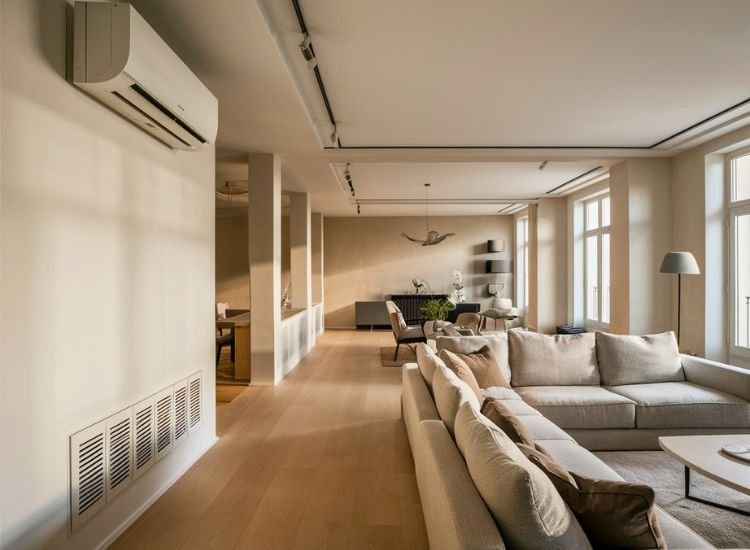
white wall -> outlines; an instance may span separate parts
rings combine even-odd
[[[1,546],[17,548],[93,548],[112,534],[215,441],[213,367],[214,223],[214,152],[210,149],[197,153],[175,152],[160,144],[65,81],[66,15],[71,6],[62,0],[2,0],[2,193],[0,285],[1,332],[0,377],[2,437],[0,483]],[[129,488],[71,538],[67,533],[68,481],[68,435],[147,396],[199,369],[204,372],[204,427]]]

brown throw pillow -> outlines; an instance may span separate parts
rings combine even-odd
[[[530,447],[534,447],[534,440],[531,434],[516,415],[513,414],[510,409],[499,400],[495,399],[486,399],[482,405],[481,412],[485,416],[494,424],[499,428],[516,444],[523,444]]]
[[[460,359],[472,370],[480,388],[494,387],[494,386],[510,388],[510,385],[503,375],[496,358],[489,346],[484,346],[475,352],[470,354],[453,353]]]
[[[480,404],[484,399],[479,385],[472,371],[469,367],[458,355],[446,350],[441,350],[438,354],[438,358],[442,359],[447,368],[456,374],[459,379],[466,383],[477,397]]]
[[[621,481],[599,480],[592,479],[567,471],[548,455],[536,448],[521,444],[518,448],[549,477],[566,503],[574,513],[594,549],[663,549],[667,547],[659,526],[654,508],[654,492],[650,487]]]

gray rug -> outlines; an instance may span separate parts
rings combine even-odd
[[[628,452],[600,452],[594,453],[628,481],[641,483],[651,486],[655,492],[657,504],[718,548],[750,548],[750,517],[699,503],[684,498],[684,467],[662,451],[630,451]],[[691,495],[746,510],[750,510],[750,497],[725,487],[694,472],[691,472]]]

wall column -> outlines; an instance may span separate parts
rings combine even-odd
[[[663,255],[671,249],[671,171],[669,159],[632,159],[612,167],[610,174],[610,183],[612,206],[611,243],[612,272],[611,287],[612,302],[611,331],[617,333],[644,334],[661,332],[672,328],[672,300],[671,287],[674,276],[658,273]]]
[[[563,198],[544,198],[539,200],[536,210],[536,260],[537,282],[536,309],[537,313],[536,328],[540,333],[554,333],[558,325],[567,324],[567,237],[567,201]]]
[[[324,300],[324,271],[323,267],[324,261],[324,247],[323,238],[324,226],[323,228],[324,220],[323,214],[319,213],[312,213],[311,220],[311,241],[312,249],[311,253],[312,269],[312,295],[311,299],[313,304],[321,304]]]
[[[290,194],[289,238],[290,242],[290,271],[292,308],[297,309],[309,309],[312,303],[311,262],[311,211],[309,194],[305,193],[295,192]]]
[[[279,338],[281,315],[281,182],[280,160],[276,155],[259,153],[248,155],[249,224],[250,302],[251,318],[250,331],[251,383],[255,385],[274,385],[281,380],[281,365],[279,349]]]

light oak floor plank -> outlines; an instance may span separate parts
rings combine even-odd
[[[117,540],[113,548],[193,549],[218,548],[301,549],[428,548],[411,453],[400,413],[400,368],[381,367],[379,347],[392,345],[392,336],[385,332],[328,331],[318,342],[316,347],[280,385],[272,388],[250,387],[217,409],[217,431],[221,439]]]

